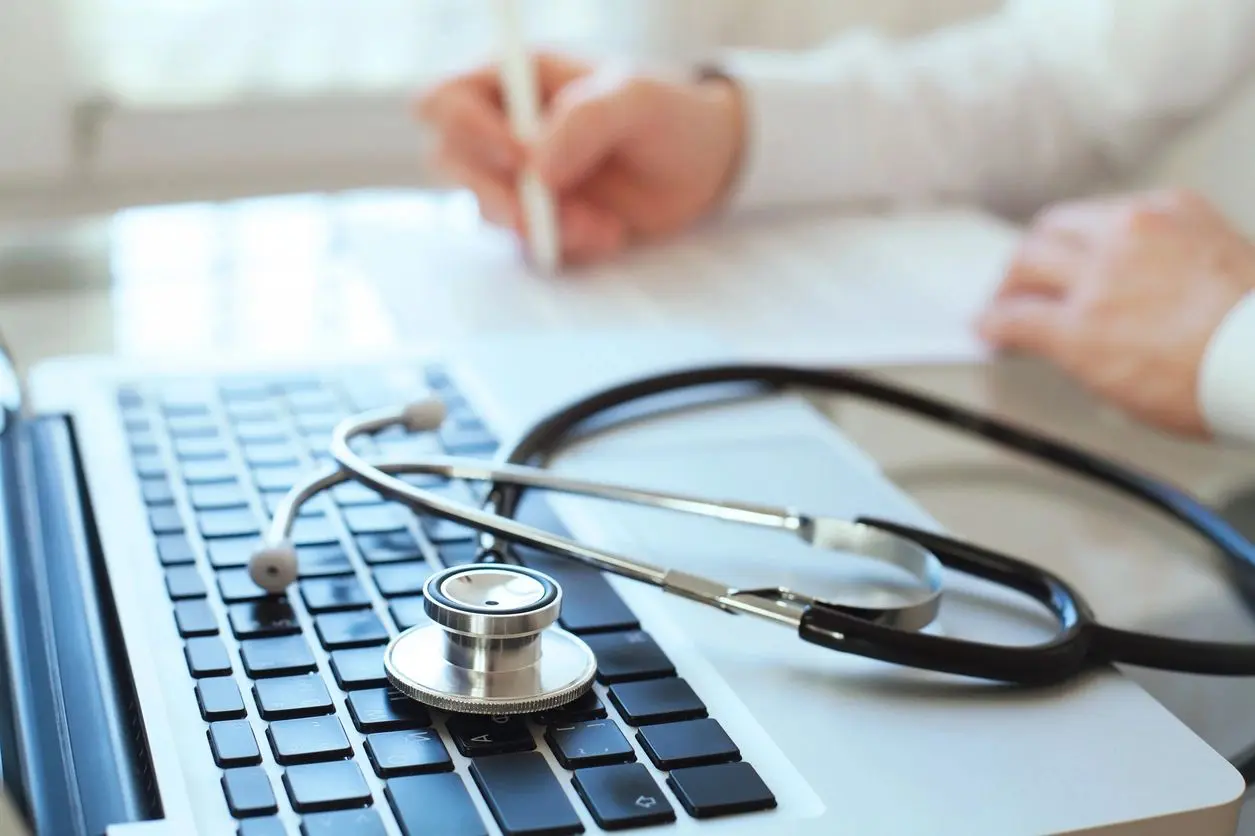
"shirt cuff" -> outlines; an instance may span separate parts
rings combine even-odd
[[[861,180],[873,178],[878,172],[860,173],[852,163],[850,142],[858,135],[843,134],[834,123],[834,113],[841,112],[847,119],[865,115],[859,109],[860,102],[841,102],[840,85],[832,78],[833,66],[820,73],[809,65],[817,59],[768,51],[732,51],[703,66],[703,72],[727,78],[741,89],[744,111],[744,142],[739,170],[723,204],[728,212],[799,208],[860,199]],[[860,39],[850,36],[843,44],[844,61],[852,64],[865,60],[872,47],[861,49]]]
[[[1255,290],[1233,308],[1214,334],[1206,351],[1200,373],[1199,400],[1204,419],[1214,437],[1220,440],[1255,446]]]

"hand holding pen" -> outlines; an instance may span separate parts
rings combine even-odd
[[[434,163],[440,171],[475,194],[485,220],[516,233],[539,267],[546,257],[536,249],[551,242],[558,249],[554,264],[570,265],[606,260],[634,243],[662,238],[681,232],[712,212],[727,196],[740,166],[743,126],[741,98],[733,83],[717,80],[675,82],[548,55],[529,55],[517,47],[512,58],[445,80],[423,94],[417,112],[437,137]],[[530,126],[527,112],[510,114],[515,102],[507,87],[521,79],[534,92],[535,122]],[[546,229],[544,198],[538,200],[528,179],[533,177],[552,202],[552,237]],[[533,229],[532,214],[541,216],[540,229]],[[527,66],[519,73],[520,55]]]

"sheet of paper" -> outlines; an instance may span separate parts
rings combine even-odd
[[[669,327],[710,331],[738,351],[764,361],[815,362],[960,362],[981,360],[987,353],[970,326],[1002,275],[1017,236],[1014,228],[977,214],[951,211],[860,217],[817,215],[740,221],[709,227],[662,245],[637,248],[612,261],[568,270],[556,278],[533,274],[512,238],[479,222],[472,200],[457,195],[424,202],[400,201],[388,208],[372,202],[370,223],[344,225],[357,264],[377,283],[403,334],[418,341],[438,343],[472,334],[643,327]]]

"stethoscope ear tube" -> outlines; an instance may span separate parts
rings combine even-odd
[[[640,420],[637,403],[700,387],[753,386],[758,393],[798,389],[857,398],[922,418],[1104,486],[1167,516],[1202,536],[1218,553],[1224,567],[1249,610],[1255,613],[1255,547],[1215,512],[1172,485],[1066,443],[922,393],[911,391],[854,370],[762,364],[725,364],[682,369],[630,380],[569,403],[538,421],[501,455],[503,464],[542,466],[575,435],[595,423],[602,432],[618,425],[607,416],[618,409],[629,413],[629,420]],[[1041,568],[985,548],[882,521],[862,521],[910,537],[932,550],[947,567],[1016,589],[1045,604],[1059,621],[1061,631],[1052,642],[1036,647],[1003,647],[897,630],[860,616],[855,609],[816,605],[805,613],[799,631],[804,639],[823,646],[920,668],[1023,684],[1058,682],[1093,666],[1121,664],[1208,675],[1255,676],[1255,645],[1192,641],[1121,630],[1100,624],[1075,588]],[[496,513],[508,517],[517,513],[524,487],[496,482],[488,497]]]

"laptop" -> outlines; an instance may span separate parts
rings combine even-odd
[[[364,452],[382,456],[424,450],[490,458],[535,419],[571,398],[635,375],[730,356],[723,345],[670,329],[659,332],[485,338],[430,354],[271,367],[137,368],[104,358],[65,358],[34,369],[23,402],[12,374],[4,379],[3,478],[3,761],[6,792],[33,834],[60,836],[203,836],[647,833],[856,833],[860,834],[1233,833],[1243,785],[1233,768],[1138,687],[1110,670],[1046,692],[1012,690],[905,670],[807,645],[783,627],[716,611],[551,555],[518,549],[515,559],[554,576],[567,593],[559,624],[584,638],[598,656],[598,678],[590,695],[555,711],[525,717],[474,717],[430,710],[391,692],[380,659],[388,638],[424,619],[419,589],[432,570],[474,559],[474,532],[414,513],[354,484],[338,488],[306,508],[295,529],[301,577],[285,597],[268,597],[246,578],[246,560],[272,509],[301,473],[326,463],[331,427],[355,411],[435,393],[449,406],[450,418],[437,434],[375,436]],[[799,394],[755,395],[679,404],[664,419],[621,423],[589,434],[550,464],[569,473],[851,516],[868,512],[926,526],[937,524]],[[770,583],[836,596],[857,571],[843,559],[814,552],[779,535],[592,500],[536,494],[524,503],[528,521],[657,563],[682,566],[733,584]],[[1050,629],[1040,613],[1016,598],[953,577],[937,630],[1010,642],[1037,640]],[[474,502],[477,486],[449,482],[438,489]]]

